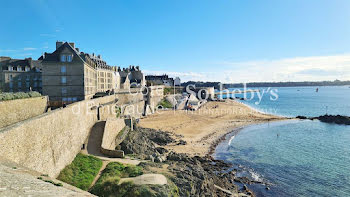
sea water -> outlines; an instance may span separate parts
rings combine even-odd
[[[228,135],[226,139],[217,146],[214,157],[233,163],[240,168],[238,172],[238,176],[248,176],[256,180],[268,183],[270,190],[266,190],[264,186],[257,184],[249,186],[259,196],[350,196],[350,126],[325,123],[315,120],[287,120],[244,127],[236,136]],[[257,105],[258,98],[242,102],[258,110],[288,117],[293,117],[300,115],[312,117],[327,114],[338,114],[350,116],[350,87],[344,86],[340,87],[320,87],[317,93],[315,87],[278,88],[278,100],[272,101],[268,94]]]

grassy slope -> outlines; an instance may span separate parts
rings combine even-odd
[[[135,185],[129,182],[124,183],[120,185],[118,185],[120,178],[130,177],[134,177],[143,174],[142,168],[138,166],[128,165],[124,165],[120,163],[114,162],[107,165],[107,166],[103,171],[101,176],[91,190],[91,194],[92,193],[99,196],[112,196],[116,194],[119,196],[137,196],[141,193],[135,189]]]
[[[84,190],[88,190],[92,182],[102,166],[102,161],[99,159],[92,156],[90,156],[84,155],[79,153],[76,157],[73,162],[64,169],[61,172],[57,179],[70,184]]]

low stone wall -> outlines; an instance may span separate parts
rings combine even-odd
[[[52,177],[56,177],[64,167],[72,162],[76,155],[81,149],[82,144],[84,143],[90,132],[90,130],[97,120],[97,110],[99,105],[112,105],[115,100],[115,96],[113,95],[91,100],[86,100],[69,105],[65,108],[61,108],[0,129],[0,155],[5,158],[42,173],[47,174]],[[113,117],[113,114],[99,114],[105,117]]]
[[[115,157],[120,157],[118,158],[124,157],[124,151],[119,150],[115,150],[116,144],[116,138],[120,131],[122,131],[125,127],[125,121],[122,119],[120,119],[108,118],[106,122],[102,140],[101,148],[101,152],[106,155],[108,156]]]
[[[139,117],[143,116],[145,108],[145,102],[143,100],[133,103],[125,104],[121,106],[122,111],[122,115],[128,117],[130,116],[136,118],[141,118]]]
[[[0,101],[0,110],[1,114],[0,119],[0,128],[34,117],[42,114],[46,112],[47,107],[48,97],[46,96],[41,96],[43,97],[28,98],[24,99],[20,99],[5,101]]]

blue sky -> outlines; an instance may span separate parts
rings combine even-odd
[[[53,52],[56,40],[75,42],[81,51],[99,54],[111,65],[127,66],[138,65],[147,73],[159,74],[168,73],[172,76],[180,76],[183,81],[191,80],[231,82],[266,81],[289,81],[350,79],[350,0],[274,0],[259,1],[231,0],[210,1],[202,0],[191,1],[179,0],[170,1],[160,0],[95,1],[37,0],[16,1],[3,0],[1,10],[3,19],[0,31],[0,56],[9,56],[15,58],[32,57],[36,59],[44,52]]]

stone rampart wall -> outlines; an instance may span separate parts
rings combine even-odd
[[[36,97],[32,98],[20,99],[5,101],[0,101],[0,114],[1,112],[0,121],[0,128],[31,118],[37,116],[46,112],[47,106],[47,101],[48,97],[47,96],[43,96],[41,97]]]

